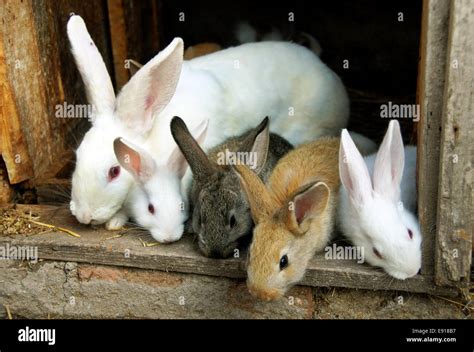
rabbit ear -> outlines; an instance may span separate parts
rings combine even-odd
[[[182,178],[184,175],[188,166],[188,163],[186,159],[178,146],[176,146],[168,160],[168,167],[172,170],[177,174],[179,178]],[[195,139],[198,144],[202,144],[204,142],[207,132],[208,124],[208,120],[201,122],[201,124],[195,129],[195,133],[193,133],[193,136],[196,136]]]
[[[249,134],[244,140],[240,149],[243,152],[248,152],[256,155],[256,165],[251,169],[258,175],[264,167],[268,154],[270,136],[269,129],[269,118],[265,117],[259,125],[249,133]]]
[[[158,54],[139,70],[135,74],[124,87],[117,98],[116,111],[122,123],[130,130],[140,135],[146,135],[151,129],[153,125],[153,120],[168,104],[175,92],[181,71],[183,56],[183,42],[181,38],[175,38],[165,49]]]
[[[92,104],[96,116],[106,113],[112,113],[115,105],[115,95],[112,83],[103,59],[87,30],[86,26],[83,20],[80,16],[72,15],[67,24],[67,32],[75,61],[84,83],[87,96],[89,103]],[[92,120],[94,123],[94,116]]]
[[[199,142],[194,139],[183,120],[175,115],[171,121],[170,127],[172,135],[179,148],[187,161],[193,173],[194,178],[198,181],[204,181],[215,172],[214,167],[201,147],[200,148]],[[203,140],[207,129],[207,123],[206,128],[200,135]]]
[[[246,166],[237,164],[238,165],[234,165],[234,169],[239,178],[240,182],[249,202],[251,210],[251,214],[254,221],[257,224],[270,215],[278,208],[278,204],[270,192],[258,176]]]
[[[369,173],[365,162],[346,129],[344,129],[341,134],[341,138],[339,154],[339,169],[341,181],[348,193],[350,197],[355,204],[361,204],[363,203],[372,196],[372,185]]]
[[[396,201],[400,199],[400,184],[403,173],[404,165],[404,147],[399,124],[397,120],[392,120],[385,135],[376,157],[374,167],[373,182],[375,191]]]
[[[285,223],[288,229],[296,235],[301,235],[307,232],[311,223],[311,220],[323,213],[327,206],[330,193],[329,187],[323,182],[317,182],[307,185],[299,190],[289,203],[285,207],[284,212],[286,215]]]
[[[135,75],[143,66],[143,65],[136,61],[131,59],[128,59],[128,69],[130,76],[131,77]]]
[[[114,152],[121,166],[133,175],[133,176],[138,183],[143,184],[147,182],[153,175],[155,171],[155,163],[151,155],[143,149],[137,146],[133,146],[131,142],[125,140],[119,137],[114,140]]]

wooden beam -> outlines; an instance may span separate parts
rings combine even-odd
[[[13,197],[14,192],[9,182],[7,172],[2,163],[0,163],[0,205],[2,205],[10,203]]]
[[[180,241],[170,244],[161,244],[151,247],[144,247],[141,241],[154,243],[150,235],[130,232],[115,238],[118,232],[110,232],[100,228],[92,228],[78,224],[66,208],[42,206],[17,206],[21,210],[41,216],[40,221],[67,228],[81,234],[80,238],[72,237],[64,233],[53,231],[48,233],[28,236],[19,235],[6,238],[0,236],[0,245],[31,246],[38,247],[39,258],[53,260],[81,262],[130,267],[235,278],[246,278],[245,263],[246,253],[241,253],[240,258],[220,259],[206,258],[200,254],[192,237],[185,235]],[[317,255],[312,260],[301,284],[311,286],[333,286],[380,290],[390,290],[433,293],[445,295],[457,295],[457,290],[435,286],[432,277],[419,275],[413,278],[403,281],[392,279],[379,269],[347,260],[326,260],[323,255]]]
[[[127,41],[125,21],[125,16],[123,6],[123,0],[107,0],[108,8],[108,15],[110,26],[110,34],[113,58],[115,82],[118,91],[129,79],[129,75],[125,67],[125,60],[128,59]]]
[[[445,86],[443,105],[441,143],[440,170],[438,196],[438,212],[435,278],[438,285],[449,285],[461,287],[468,287],[470,278],[471,266],[472,239],[474,226],[473,188],[474,146],[474,47],[473,39],[474,31],[474,14],[471,1],[467,0],[453,0],[451,2]]]
[[[130,76],[126,62],[127,59],[132,59],[145,64],[151,58],[158,53],[160,47],[159,38],[159,0],[153,0],[145,2],[137,0],[107,0],[111,42],[113,57],[115,76],[115,82],[117,91],[129,80]]]
[[[28,146],[23,134],[19,112],[14,98],[15,94],[14,88],[12,84],[11,70],[9,70],[9,64],[15,68],[19,61],[8,64],[4,48],[4,40],[6,28],[2,26],[2,31],[0,37],[0,138],[0,153],[5,163],[9,181],[12,185],[26,180],[33,177],[34,173],[31,158],[28,150]],[[0,6],[0,18],[5,21],[5,7]]]
[[[444,90],[445,67],[448,36],[449,10],[449,1],[423,0],[422,26],[421,31],[419,72],[417,90],[417,100],[420,105],[420,120],[417,127],[418,139],[417,177],[418,193],[418,210],[421,229],[423,236],[423,257],[422,270],[423,274],[434,275],[434,266],[437,210],[436,201],[438,197],[438,184],[442,105]]]
[[[43,56],[40,48],[41,40],[46,38],[41,37],[38,31],[47,30],[43,27],[48,25],[48,16],[39,23],[35,23],[34,6],[33,1],[26,1],[19,3],[15,1],[6,1],[2,15],[2,19],[6,25],[3,32],[3,39],[6,61],[9,73],[9,81],[12,86],[13,98],[19,111],[21,128],[32,162],[35,176],[45,171],[50,164],[54,162],[54,157],[63,146],[61,133],[54,118],[54,106],[57,102],[57,94],[52,90],[57,90],[60,81],[59,70],[47,72],[53,75],[49,77],[45,71],[48,66],[57,67],[57,57],[56,46],[48,47],[49,51],[47,56]],[[51,40],[56,40],[55,36]]]
[[[60,157],[75,147],[76,143],[71,131],[85,119],[56,117],[56,108],[65,102],[72,105],[86,103],[80,79],[71,54],[66,32],[66,24],[70,13],[75,12],[83,16],[94,39],[104,55],[106,63],[110,61],[107,52],[106,38],[105,4],[99,2],[93,7],[83,1],[77,0],[39,2],[31,0],[21,1],[5,0],[0,7],[0,17],[3,23],[0,38],[0,80],[2,84],[2,93],[0,97],[0,117],[2,140],[2,153],[9,175],[11,184],[34,178],[40,178],[44,175],[50,173],[52,168],[60,168],[58,164],[64,162]]]

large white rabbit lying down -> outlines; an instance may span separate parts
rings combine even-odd
[[[81,17],[73,16],[69,19],[67,30],[74,57],[84,83],[89,103],[95,107],[91,128],[87,133],[77,151],[76,167],[72,180],[72,199],[70,205],[71,211],[81,223],[101,224],[109,221],[121,223],[123,215],[119,212],[134,181],[130,173],[121,170],[113,149],[113,142],[119,136],[149,149],[158,166],[172,163],[172,151],[176,146],[171,136],[169,125],[172,116],[180,116],[193,131],[204,121],[210,119],[204,147],[208,149],[231,136],[237,135],[253,127],[265,116],[272,116],[271,131],[280,134],[295,145],[326,135],[337,135],[347,122],[349,109],[347,93],[340,79],[310,51],[295,44],[280,42],[249,43],[188,61],[183,63],[183,41],[177,38],[136,73],[116,98],[111,81],[102,58],[91,38]],[[159,217],[160,209],[170,204],[155,204],[155,215]],[[173,194],[164,194],[162,198],[174,201],[177,197]],[[163,186],[163,193],[175,192]],[[161,176],[165,179],[176,176],[167,174]]]

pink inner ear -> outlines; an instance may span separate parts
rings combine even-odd
[[[310,197],[304,197],[304,196],[300,199],[296,201],[295,210],[295,216],[298,224],[302,224],[300,223],[305,219],[307,212],[311,209],[312,203]]]
[[[154,98],[152,95],[148,95],[145,102],[145,110],[149,110],[152,106],[154,102],[155,99]]]
[[[148,92],[145,102],[145,110],[151,112],[149,113],[153,112],[151,110],[158,96],[159,92],[158,93],[159,89],[160,86],[157,80],[160,79],[164,79],[161,77],[155,77],[156,78],[154,79],[150,79],[147,94]],[[158,72],[156,67],[152,72],[151,77],[154,77],[154,76]]]
[[[138,158],[132,158],[131,157],[130,162],[132,169],[138,174],[136,175],[140,175],[141,171],[141,161],[140,157],[136,157]]]
[[[175,88],[168,92],[166,88],[169,84],[168,82],[170,78],[166,76],[167,63],[166,61],[159,66],[152,69],[150,76],[149,83],[145,105],[146,110],[152,113],[151,109],[155,111],[159,111],[168,104],[171,98],[174,94]],[[153,108],[153,104],[157,104],[154,110]]]

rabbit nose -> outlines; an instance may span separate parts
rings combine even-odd
[[[159,236],[162,238],[160,242],[163,243],[171,243],[177,241],[177,238],[173,236]]]
[[[280,295],[277,290],[258,287],[254,285],[248,285],[249,292],[253,295],[253,296],[266,301],[272,301],[277,299],[281,296]]]

